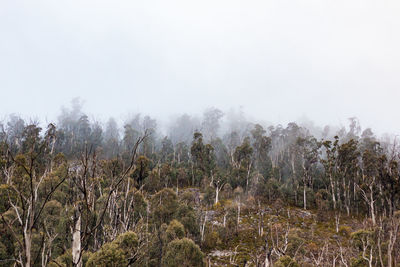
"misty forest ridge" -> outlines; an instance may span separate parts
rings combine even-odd
[[[177,117],[168,127],[166,136],[158,130],[156,120],[140,114],[130,117],[121,128],[112,117],[105,125],[89,119],[82,111],[80,102],[74,101],[71,109],[63,109],[57,121],[42,129],[39,122],[28,122],[15,115],[8,117],[0,126],[0,165],[1,169],[0,202],[1,223],[0,256],[2,266],[182,266],[329,266],[334,262],[339,266],[396,266],[400,261],[399,247],[400,205],[399,150],[395,139],[379,140],[370,129],[362,130],[356,118],[351,118],[347,129],[343,127],[334,132],[328,127],[310,130],[295,123],[268,127],[246,120],[244,114],[221,125],[225,114],[218,109],[210,108],[199,118],[183,115]]]

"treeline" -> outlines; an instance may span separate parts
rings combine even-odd
[[[186,115],[181,116],[171,125],[167,137],[161,134],[154,119],[137,115],[120,129],[113,118],[104,125],[90,121],[77,105],[71,110],[64,110],[56,123],[51,123],[43,130],[36,122],[28,123],[17,116],[11,116],[0,128],[0,215],[0,266],[202,266],[206,264],[204,252],[213,249],[208,231],[209,211],[219,207],[221,201],[235,199],[238,205],[223,216],[223,231],[218,235],[225,240],[233,239],[241,221],[241,203],[251,199],[255,205],[282,205],[316,211],[321,218],[331,216],[339,233],[341,215],[359,219],[365,218],[369,226],[356,235],[361,266],[396,266],[400,249],[398,238],[400,221],[398,210],[400,203],[399,154],[395,143],[380,142],[368,128],[362,132],[355,118],[350,120],[349,132],[344,129],[332,134],[327,128],[315,137],[309,130],[294,123],[288,125],[265,128],[259,124],[242,121],[221,133],[222,112],[216,109],[206,111],[201,121]],[[260,255],[265,255],[264,266],[279,256],[259,229],[260,237],[266,240]],[[270,258],[273,251],[276,255]]]

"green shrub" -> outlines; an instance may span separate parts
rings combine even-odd
[[[205,266],[203,259],[204,256],[200,249],[192,240],[187,238],[177,239],[172,241],[168,244],[164,255],[162,259],[162,266],[167,267],[173,267],[177,266],[184,267],[201,267]]]

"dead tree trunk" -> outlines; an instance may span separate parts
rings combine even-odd
[[[269,247],[268,241],[266,238],[265,243],[265,254],[266,252],[264,267],[273,267],[273,264],[271,256],[272,250],[273,249]]]
[[[82,266],[81,253],[82,246],[81,245],[81,214],[78,214],[74,225],[73,233],[72,238],[73,238],[72,243],[72,253],[73,265],[77,267],[81,267]]]

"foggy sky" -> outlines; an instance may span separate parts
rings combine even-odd
[[[372,127],[375,131],[400,134],[400,114],[398,106],[400,95],[400,2],[396,0],[359,1],[347,0],[274,0],[254,1],[217,0],[103,1],[99,0],[61,1],[33,1],[5,0],[0,2],[0,89],[1,97],[0,116],[15,113],[47,120],[55,120],[62,105],[68,106],[72,98],[79,97],[85,101],[84,111],[104,119],[110,116],[122,117],[131,112],[143,112],[164,120],[177,113],[201,113],[204,109],[212,106],[225,110],[242,106],[245,112],[258,119],[275,123],[286,123],[305,116],[319,124],[347,125],[347,118],[357,116],[363,127]]]

